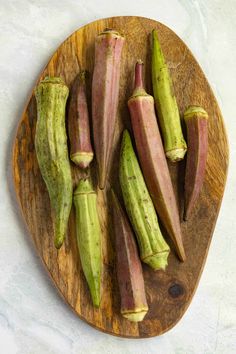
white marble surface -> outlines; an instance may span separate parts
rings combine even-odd
[[[236,191],[236,101],[235,90],[236,68],[236,0],[230,0],[128,0],[111,1],[79,0],[0,0],[0,164],[0,236],[0,354],[34,354],[123,353],[199,354],[236,354],[236,269],[235,265],[236,239],[235,201]],[[40,71],[61,42],[71,33],[81,26],[93,20],[114,15],[140,15],[156,19],[172,28],[188,45],[200,63],[216,95],[224,117],[230,143],[231,161],[226,191],[207,261],[197,292],[188,311],[176,327],[163,336],[147,340],[125,340],[106,335],[91,328],[76,317],[58,295],[42,266],[19,214],[12,183],[11,170],[11,150],[14,133],[28,95]]]

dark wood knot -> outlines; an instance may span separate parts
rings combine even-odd
[[[171,285],[168,290],[169,295],[173,298],[177,298],[183,295],[184,293],[184,287],[181,285],[177,283],[176,283],[172,285]]]

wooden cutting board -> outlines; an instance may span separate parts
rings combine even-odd
[[[69,87],[81,67],[91,73],[88,88],[89,103],[91,100],[90,88],[94,61],[94,41],[97,34],[106,28],[113,28],[123,33],[126,39],[123,54],[121,74],[119,106],[115,140],[113,147],[113,162],[109,180],[119,195],[118,170],[119,152],[121,133],[125,126],[130,130],[130,120],[127,108],[127,100],[132,93],[134,67],[136,60],[140,58],[145,62],[145,80],[147,91],[152,94],[150,68],[150,32],[154,27],[158,30],[162,48],[170,69],[181,116],[188,105],[200,105],[209,113],[209,148],[206,174],[201,194],[191,219],[187,222],[181,222],[187,259],[185,263],[180,263],[172,251],[169,257],[169,265],[165,272],[161,271],[154,272],[147,266],[143,266],[149,311],[143,322],[136,324],[125,319],[119,314],[120,304],[114,261],[114,234],[110,213],[111,207],[107,191],[102,192],[98,190],[98,208],[102,226],[104,271],[103,278],[103,296],[100,309],[93,309],[88,288],[83,275],[76,243],[75,224],[75,214],[72,208],[66,241],[59,251],[53,246],[53,226],[49,198],[45,185],[41,176],[36,157],[34,143],[36,118],[36,104],[33,91],[27,104],[18,127],[13,150],[13,171],[16,192],[22,213],[38,252],[55,285],[64,299],[78,315],[82,319],[91,325],[107,333],[119,336],[134,338],[141,338],[159,335],[170,329],[180,320],[190,303],[197,286],[204,266],[223,195],[227,172],[228,160],[228,145],[222,117],[213,93],[200,67],[189,50],[176,34],[162,24],[150,19],[138,17],[114,17],[93,22],[83,27],[74,33],[59,47],[38,79],[40,80],[49,75],[62,77]],[[182,217],[183,197],[184,162],[169,165]],[[83,174],[71,163],[75,185]],[[96,162],[94,161],[91,168],[91,173],[96,184]]]

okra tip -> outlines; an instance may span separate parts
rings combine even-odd
[[[110,193],[112,201],[115,206],[119,206],[118,198],[117,197],[113,188],[111,186],[110,191]]]
[[[64,229],[62,232],[61,227],[62,227],[61,222],[60,220],[56,220],[55,225],[55,231],[54,246],[59,250],[61,247],[64,241],[65,237],[65,233]]]
[[[190,211],[188,207],[185,211],[184,209],[184,213],[183,217],[184,221],[188,221],[190,215]]]
[[[101,298],[100,289],[96,289],[95,286],[92,290],[90,287],[90,289],[92,300],[93,306],[95,306],[97,308],[101,307],[100,306]]]
[[[179,250],[177,251],[180,261],[183,262],[186,260],[186,256],[185,251],[183,246],[179,246]]]
[[[79,79],[83,82],[81,83],[85,83],[85,82],[87,75],[88,75],[86,70],[81,70],[79,74]]]
[[[60,249],[62,245],[64,242],[67,232],[67,223],[66,225],[63,219],[63,211],[66,207],[64,204],[60,213],[56,213],[55,218],[55,231],[54,244],[57,249]]]
[[[158,31],[155,29],[153,29],[151,33],[151,36],[153,44],[158,45],[159,45]]]
[[[128,148],[132,149],[132,144],[130,134],[128,130],[126,128],[123,132],[122,138],[121,149],[121,155],[125,146],[130,147]]]
[[[106,181],[107,179],[106,174],[102,171],[101,171],[99,179],[99,189],[104,190],[106,185]]]
[[[62,245],[64,240],[62,239],[55,238],[54,243],[55,247],[59,250],[60,249]]]

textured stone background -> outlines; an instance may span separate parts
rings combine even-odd
[[[12,0],[6,1],[0,0],[0,170],[0,344],[0,353],[5,354],[76,354],[84,353],[127,354],[131,353],[140,354],[150,353],[171,354],[236,354],[236,269],[235,265],[236,237],[235,203],[236,193],[236,102],[235,89],[236,67],[236,0],[168,0],[120,0],[116,2],[105,0]],[[181,37],[192,51],[202,67],[216,95],[224,117],[230,143],[231,157],[227,188],[205,268],[196,294],[186,314],[176,327],[163,336],[147,340],[126,340],[108,336],[93,329],[78,319],[64,303],[51,283],[36,253],[19,213],[13,189],[11,173],[11,151],[14,134],[28,95],[32,88],[38,75],[60,43],[75,30],[85,24],[97,19],[117,15],[139,15],[153,18],[167,25]]]

